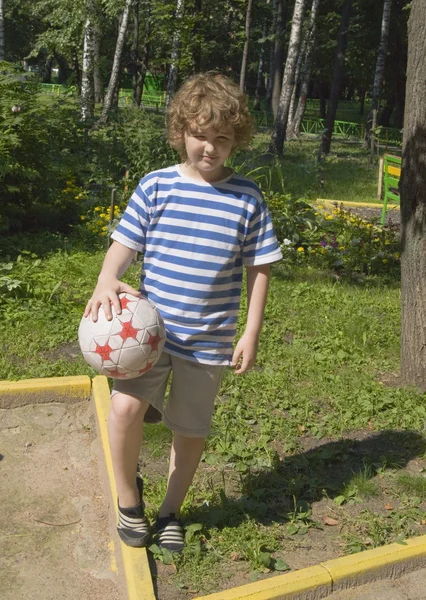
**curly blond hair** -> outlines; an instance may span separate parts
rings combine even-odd
[[[169,104],[167,111],[167,138],[171,146],[178,151],[182,158],[186,158],[184,135],[195,122],[202,127],[212,127],[218,131],[223,127],[233,127],[235,138],[233,150],[239,147],[244,147],[249,143],[254,131],[253,119],[249,111],[247,97],[231,79],[219,73],[210,71],[205,73],[192,76],[183,84]]]

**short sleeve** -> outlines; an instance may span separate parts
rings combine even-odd
[[[149,222],[150,214],[150,202],[142,187],[142,182],[140,182],[135,191],[131,197],[127,207],[111,238],[127,247],[140,252],[144,252],[145,248],[146,234]]]
[[[275,234],[270,213],[263,198],[257,202],[256,209],[253,213],[250,220],[242,251],[242,258],[244,266],[258,266],[278,261],[282,258],[282,253]]]

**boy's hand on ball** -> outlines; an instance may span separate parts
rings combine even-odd
[[[258,343],[258,336],[254,334],[250,334],[249,332],[245,332],[238,342],[234,350],[231,365],[235,370],[235,374],[243,374],[253,367],[256,359]]]
[[[140,292],[127,284],[115,279],[106,280],[106,281],[99,278],[98,284],[95,289],[92,297],[88,302],[85,309],[84,316],[87,317],[91,312],[92,321],[96,322],[98,318],[98,312],[101,305],[108,321],[112,320],[113,316],[111,306],[114,307],[116,314],[121,314],[122,310],[118,294],[123,293],[128,293],[139,298],[142,296]]]

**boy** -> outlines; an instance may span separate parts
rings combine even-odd
[[[249,141],[252,131],[252,122],[246,98],[232,81],[216,73],[195,75],[182,86],[169,106],[167,117],[168,142],[178,150],[183,160],[182,164],[152,172],[141,180],[112,238],[114,242],[108,251],[93,295],[84,312],[96,321],[99,305],[111,319],[111,303],[120,315],[119,293],[145,294],[156,304],[166,324],[167,337],[164,351],[157,364],[144,376],[130,380],[115,380],[108,423],[109,439],[118,494],[119,521],[118,532],[125,544],[136,547],[147,545],[151,526],[144,515],[142,479],[136,475],[141,442],[144,416],[149,406],[161,411],[164,424],[173,431],[167,492],[160,508],[156,525],[159,546],[180,553],[184,546],[184,530],[179,517],[180,509],[198,466],[209,431],[215,397],[219,389],[224,367],[231,365],[237,374],[243,374],[254,364],[267,296],[269,277],[269,265],[282,257],[262,195],[255,184],[223,165],[232,152]],[[233,350],[239,306],[243,266],[247,269],[248,312],[245,331]],[[144,254],[140,292],[119,281],[138,250]],[[171,373],[172,380],[168,401],[164,406],[165,389]]]

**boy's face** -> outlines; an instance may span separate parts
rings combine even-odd
[[[231,153],[233,149],[235,141],[235,135],[234,130],[230,127],[224,126],[217,130],[211,127],[203,127],[197,124],[193,124],[185,134],[184,138],[187,157],[187,165],[206,181],[213,181],[218,180],[225,175],[224,163]]]

